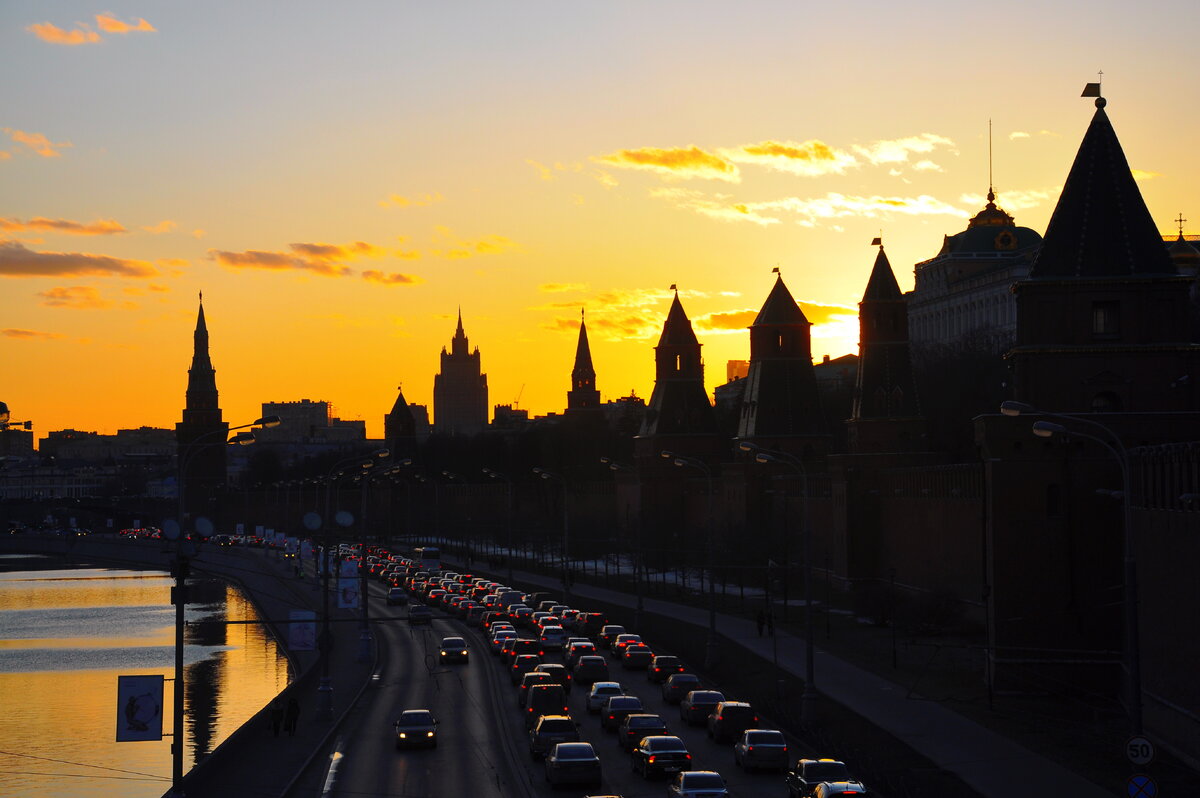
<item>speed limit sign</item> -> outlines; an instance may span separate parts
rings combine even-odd
[[[1150,763],[1154,757],[1154,749],[1153,745],[1146,737],[1136,736],[1129,739],[1126,744],[1126,754],[1130,762],[1135,765],[1145,765]]]

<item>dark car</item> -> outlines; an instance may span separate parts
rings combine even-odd
[[[524,725],[527,730],[533,728],[540,717],[544,715],[569,715],[569,709],[566,690],[560,685],[553,683],[531,685],[526,692],[524,710]]]
[[[753,769],[766,769],[783,772],[788,768],[788,748],[783,734],[777,730],[749,729],[744,731],[733,747],[735,764],[747,772]]]
[[[603,708],[604,704],[611,696],[624,695],[623,687],[617,682],[604,680],[594,682],[584,699],[587,711],[592,714],[599,713]]]
[[[860,782],[852,780],[851,781],[829,782],[822,782],[815,787],[812,793],[813,798],[835,798],[848,795],[865,797],[870,795],[869,790]]]
[[[617,730],[619,746],[626,751],[630,751],[646,736],[666,735],[668,731],[665,721],[658,714],[644,713],[635,713],[624,716]]]
[[[408,619],[409,625],[430,625],[432,621],[432,610],[427,606],[419,604],[415,604],[409,607]]]
[[[722,701],[711,711],[706,720],[708,736],[718,742],[732,742],[747,729],[758,727],[759,721],[757,714],[748,703],[732,701]]]
[[[626,715],[642,712],[644,708],[639,697],[628,695],[613,696],[606,700],[600,711],[601,726],[604,730],[615,732]]]
[[[585,636],[591,637],[597,635],[607,623],[607,618],[603,613],[595,612],[581,612],[575,618],[572,625],[577,632]]]
[[[513,661],[510,667],[510,678],[513,684],[519,684],[524,675],[534,670],[541,660],[537,655],[529,654],[523,654],[517,656]]]
[[[425,746],[437,747],[437,728],[438,722],[430,710],[424,709],[404,710],[394,724],[397,748]]]
[[[529,748],[531,756],[535,759],[543,758],[555,744],[565,742],[576,742],[580,739],[578,727],[574,720],[565,715],[542,715],[530,733],[529,740]]]
[[[591,744],[586,742],[565,742],[554,745],[546,757],[544,769],[546,781],[553,785],[579,783],[601,785],[601,763]]]
[[[542,663],[537,666],[536,670],[549,673],[554,677],[554,681],[563,686],[567,691],[571,691],[573,680],[570,670],[564,665],[557,663]]]
[[[540,657],[544,656],[544,650],[538,640],[527,638],[518,638],[506,653],[506,661],[511,665],[514,659],[518,656],[525,654],[531,654]]]
[[[439,651],[439,660],[442,662],[469,662],[469,651],[465,640],[460,637],[448,637],[442,639]]]
[[[610,674],[608,662],[604,657],[597,655],[585,655],[578,659],[572,672],[574,682],[582,687],[589,687],[596,682],[609,680]]]
[[[661,696],[666,703],[678,705],[688,693],[701,687],[700,678],[694,674],[685,672],[671,675],[661,687]]]
[[[824,782],[840,782],[849,780],[850,776],[847,766],[841,761],[825,758],[823,759],[801,759],[786,773],[785,782],[789,791],[789,798],[807,798],[811,796],[817,785]]]
[[[647,677],[650,682],[662,684],[672,675],[685,672],[686,668],[678,657],[670,655],[656,655],[647,667]]]
[[[609,648],[615,639],[620,635],[625,633],[625,626],[609,624],[602,627],[597,640],[598,645],[602,648]]]
[[[659,775],[691,770],[691,756],[681,738],[674,736],[646,736],[632,749],[632,768],[646,779]]]
[[[635,643],[626,647],[622,656],[622,664],[625,669],[630,670],[646,670],[653,659],[654,655],[651,649],[643,643]]]
[[[704,724],[708,716],[720,702],[724,701],[724,695],[718,691],[712,690],[693,690],[686,695],[679,704],[681,720],[691,725],[697,725]]]
[[[393,587],[389,589],[386,600],[387,605],[404,605],[408,603],[408,599],[406,593],[403,588],[397,587]]]
[[[714,771],[692,771],[677,773],[668,786],[667,794],[668,798],[717,798],[730,795],[723,779],[720,774]]]
[[[518,688],[517,704],[519,708],[523,710],[525,706],[525,698],[526,694],[531,687],[540,684],[549,684],[554,682],[552,675],[538,670],[533,670],[523,676]]]

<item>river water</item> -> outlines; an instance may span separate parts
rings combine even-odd
[[[170,788],[171,765],[170,740],[115,743],[118,675],[161,674],[172,680],[174,667],[174,609],[170,602],[171,578],[164,572],[81,567],[67,570],[46,569],[51,560],[0,555],[0,797],[65,796],[93,798],[157,798]],[[185,772],[285,688],[289,678],[287,661],[261,623],[188,625],[185,640]],[[235,587],[217,579],[189,580],[188,621],[258,621],[257,611]],[[164,687],[164,733],[170,733],[173,680]]]

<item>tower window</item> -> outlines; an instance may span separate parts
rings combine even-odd
[[[1120,333],[1120,322],[1119,313],[1121,304],[1117,301],[1097,301],[1092,304],[1092,333],[1094,337],[1117,337]]]
[[[682,371],[682,355],[676,355],[675,362],[675,368],[677,372]]]

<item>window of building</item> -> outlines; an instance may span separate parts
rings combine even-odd
[[[1092,334],[1096,337],[1115,337],[1120,334],[1119,301],[1098,301],[1093,303],[1092,310]]]

